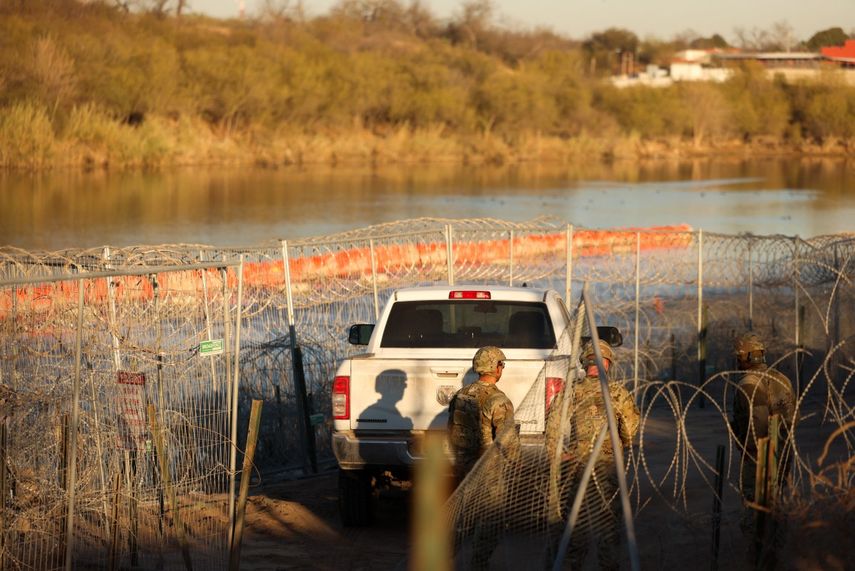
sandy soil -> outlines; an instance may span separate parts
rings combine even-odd
[[[383,493],[376,503],[376,524],[365,528],[343,528],[339,520],[337,502],[337,471],[328,471],[318,476],[262,486],[254,492],[247,509],[248,530],[242,549],[242,569],[275,571],[304,569],[329,570],[345,570],[392,569],[400,565],[404,568],[409,544],[408,533],[409,517],[408,494]]]

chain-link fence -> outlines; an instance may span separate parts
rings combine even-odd
[[[329,460],[330,386],[337,362],[357,350],[346,343],[348,325],[374,321],[395,288],[434,283],[486,283],[553,287],[575,305],[586,282],[598,323],[619,326],[625,338],[613,373],[634,392],[645,415],[641,440],[670,442],[670,456],[639,447],[629,465],[645,477],[634,479],[633,492],[639,510],[652,498],[668,497],[668,505],[688,513],[692,465],[709,481],[710,458],[698,458],[692,446],[690,416],[726,415],[733,385],[732,337],[751,328],[766,340],[770,359],[799,386],[809,423],[840,428],[852,420],[853,322],[855,237],[846,235],[810,238],[713,235],[685,227],[591,231],[546,218],[520,224],[496,220],[418,219],[316,238],[229,249],[184,245],[37,253],[0,248],[0,381],[3,390],[2,503],[4,561],[25,568],[62,567],[67,556],[107,567],[143,561],[181,564],[183,551],[219,566],[227,546],[237,448],[252,398],[264,400],[263,424],[255,463],[263,470],[309,470]],[[177,503],[173,506],[160,471],[147,406],[154,405]],[[845,431],[834,443],[850,458],[851,435]],[[728,441],[725,423],[716,428]]]

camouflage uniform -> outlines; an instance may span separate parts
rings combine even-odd
[[[550,407],[546,425],[546,448],[551,467],[550,518],[556,538],[549,557],[554,558],[556,546],[562,532],[583,473],[600,430],[608,423],[600,380],[595,376],[588,376],[573,387],[572,394],[560,393]],[[618,492],[618,482],[611,439],[608,431],[586,490],[568,556],[573,570],[583,565],[590,543],[596,542],[599,555],[599,566],[603,569],[618,569],[618,515],[613,504]],[[638,430],[640,418],[639,412],[630,394],[620,382],[609,383],[609,391],[617,423],[622,447],[628,448]],[[561,426],[563,398],[571,398],[566,418],[567,426]],[[552,465],[557,446],[561,448],[561,461],[559,465]],[[605,358],[611,359],[611,351],[605,343],[601,348]]]
[[[484,453],[488,451],[487,464],[479,471],[480,485],[479,490],[484,496],[482,511],[475,528],[471,569],[486,569],[491,555],[497,544],[504,497],[504,483],[503,466],[518,459],[519,451],[519,441],[515,425],[513,404],[494,382],[480,380],[460,389],[451,400],[448,421],[449,440],[455,454],[455,473],[458,483],[462,482]],[[489,347],[478,351],[473,362],[473,368],[480,374],[495,372],[497,362],[505,360],[504,354],[497,348]],[[487,349],[486,359],[480,359]],[[489,450],[495,444],[495,449]]]
[[[795,396],[790,380],[778,371],[767,366],[762,360],[762,353],[758,362],[746,363],[745,371],[734,397],[732,427],[744,451],[742,467],[743,494],[746,500],[753,501],[755,497],[755,481],[757,445],[757,439],[768,436],[769,422],[772,415],[779,414],[781,419],[780,436],[782,442],[786,440],[791,425],[795,420]],[[765,352],[765,348],[755,335],[745,335],[737,343],[737,357],[741,359],[754,351]],[[779,474],[787,474],[789,464],[786,460],[790,456],[781,450],[781,456],[786,461],[779,468]],[[750,349],[740,353],[740,347]]]
[[[462,481],[484,452],[505,432],[515,432],[514,409],[513,405],[504,393],[493,383],[478,381],[459,390],[452,399],[450,404],[448,425],[449,439],[455,455],[455,471],[458,481]],[[514,446],[514,438],[509,438],[509,445]]]

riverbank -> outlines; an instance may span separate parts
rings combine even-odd
[[[98,169],[156,169],[176,166],[401,165],[447,163],[462,165],[502,165],[541,162],[565,163],[620,159],[737,156],[848,156],[855,153],[855,86],[848,85],[841,69],[827,68],[810,80],[773,77],[758,62],[739,64],[725,83],[681,81],[664,88],[636,87],[618,88],[609,81],[616,46],[576,40],[545,31],[507,30],[485,16],[477,22],[454,19],[443,23],[415,4],[408,9],[393,0],[368,17],[356,3],[345,3],[328,15],[309,18],[288,11],[240,21],[123,10],[105,3],[70,0],[32,0],[26,3],[0,4],[0,168],[38,171],[57,168]],[[661,41],[640,42],[639,62],[663,66],[684,44],[674,40],[663,53]]]
[[[377,129],[354,127],[346,130],[248,129],[226,131],[214,128],[201,119],[148,115],[135,124],[117,121],[91,107],[76,108],[62,125],[50,120],[45,110],[31,105],[20,105],[0,115],[0,168],[35,171],[58,169],[108,170],[168,168],[178,166],[247,166],[273,168],[291,166],[383,166],[421,164],[506,165],[529,163],[568,163],[613,160],[780,157],[784,156],[845,158],[855,156],[855,139],[827,138],[824,142],[758,137],[752,139],[720,138],[695,139],[676,137],[644,137],[633,134],[591,135],[584,133],[569,138],[524,131],[513,135],[489,133],[467,134],[449,132],[441,126],[416,129],[405,127]]]

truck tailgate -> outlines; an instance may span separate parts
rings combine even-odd
[[[472,370],[470,360],[356,359],[351,361],[351,401],[350,428],[358,431],[433,430],[445,430],[447,422],[448,403],[458,389],[477,380],[477,376]],[[506,393],[517,410],[543,368],[543,360],[508,360],[498,387]],[[521,428],[521,432],[543,432],[543,420],[524,419]],[[542,413],[535,418],[542,419]]]

